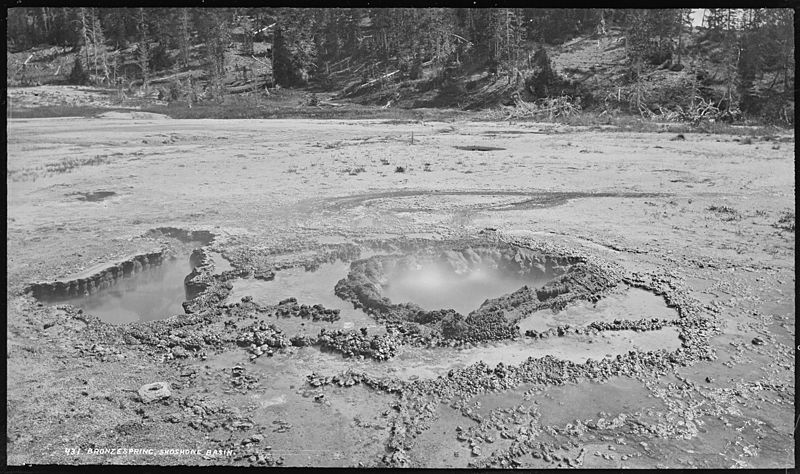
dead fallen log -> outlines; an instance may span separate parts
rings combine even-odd
[[[318,105],[321,106],[340,107],[344,105],[345,104],[339,104],[328,101],[320,101],[319,100]]]
[[[271,67],[271,65],[258,59],[253,55],[251,55],[251,58],[256,61],[264,65],[264,66],[268,66]]]
[[[353,90],[353,93],[357,92],[360,90],[378,82],[386,79],[400,72],[400,70],[397,70],[390,73],[384,75],[372,80],[360,85]]]
[[[196,71],[187,71],[185,72],[178,73],[158,78],[154,78],[149,81],[152,84],[162,83],[177,79],[182,79],[188,77],[197,75]]]
[[[349,61],[351,60],[352,56],[351,56],[338,61],[332,64],[328,65],[329,70],[330,69],[334,69],[341,64],[346,62],[349,66]]]
[[[256,90],[263,89],[266,84],[266,81],[251,81],[243,85],[234,86],[230,86],[226,88],[226,92],[233,94],[249,92]]]

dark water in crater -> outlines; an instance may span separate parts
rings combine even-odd
[[[186,296],[184,285],[184,279],[191,271],[188,254],[172,259],[168,259],[159,265],[118,281],[114,286],[99,291],[91,295],[80,297],[65,298],[49,301],[53,304],[62,304],[66,303],[82,308],[87,312],[100,318],[106,322],[119,324],[160,319],[177,314],[184,314],[182,304]]]
[[[495,298],[511,293],[526,285],[532,288],[540,287],[553,277],[532,277],[502,270],[490,265],[482,265],[461,273],[454,272],[447,264],[436,262],[427,262],[414,268],[394,273],[388,276],[388,283],[383,286],[383,295],[389,298],[394,304],[412,302],[427,310],[453,309],[465,315],[478,308],[486,299]]]
[[[384,328],[369,315],[358,309],[354,309],[353,304],[335,295],[334,288],[337,282],[348,275],[350,263],[338,261],[322,264],[314,271],[305,271],[301,266],[276,272],[274,280],[266,281],[251,279],[237,279],[233,281],[233,289],[227,300],[231,303],[239,301],[243,296],[252,296],[257,303],[273,305],[284,299],[292,297],[296,298],[299,304],[313,305],[320,304],[329,309],[339,309],[341,319],[333,323],[321,322],[314,323],[296,318],[281,320],[281,327],[293,333],[305,329],[315,334],[322,327],[329,329],[356,329],[367,326],[373,334],[385,332]]]

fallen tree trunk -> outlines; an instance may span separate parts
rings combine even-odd
[[[321,106],[340,107],[344,105],[345,104],[339,104],[328,101],[320,101],[319,100],[318,105]]]
[[[252,81],[243,85],[227,87],[227,92],[233,94],[248,92],[255,90],[263,89],[266,85],[266,81]]]
[[[397,70],[386,74],[362,84],[358,85],[356,83],[352,83],[346,87],[339,93],[338,97],[347,97],[357,93],[361,90],[374,84],[380,81],[390,77],[400,72],[400,70]]]
[[[193,71],[186,71],[188,72],[183,72],[159,78],[154,78],[149,81],[152,84],[165,82],[176,79],[181,79],[186,77],[195,76],[197,73]]]
[[[251,55],[251,58],[256,61],[264,65],[265,66],[270,66],[271,68],[271,65],[258,59],[253,55]]]
[[[377,82],[381,81],[390,77],[400,72],[400,70],[397,70],[390,73],[384,75],[372,80],[360,85],[360,86],[356,87],[354,91],[352,92],[356,92],[361,89],[369,86]]]

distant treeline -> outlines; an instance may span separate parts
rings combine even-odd
[[[285,86],[302,86],[314,81],[324,83],[332,72],[341,72],[357,62],[375,65],[353,73],[369,77],[381,72],[399,71],[399,76],[411,79],[419,76],[423,66],[438,65],[444,74],[453,74],[475,65],[500,74],[512,72],[528,60],[532,42],[559,44],[579,34],[603,33],[615,27],[623,32],[631,71],[638,75],[644,66],[668,63],[680,65],[687,48],[681,38],[692,28],[691,9],[532,9],[363,8],[343,9],[237,8],[12,8],[8,10],[7,46],[13,52],[45,44],[80,48],[83,67],[97,75],[108,77],[113,64],[106,60],[106,51],[134,47],[140,76],[146,85],[150,73],[175,66],[187,66],[192,58],[200,58],[208,71],[211,84],[220,83],[225,73],[225,52],[234,46],[243,54],[253,55],[255,42],[271,44],[272,81]],[[782,72],[783,91],[793,90],[794,34],[792,9],[705,9],[703,23],[711,40],[717,42],[730,67],[729,82],[731,91],[746,100],[748,88],[766,72]]]

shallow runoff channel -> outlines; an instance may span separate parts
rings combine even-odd
[[[319,373],[329,375],[348,370],[362,371],[377,377],[391,375],[401,379],[434,378],[445,374],[453,368],[465,367],[481,361],[493,366],[498,364],[517,365],[530,358],[549,356],[578,363],[615,357],[631,350],[649,351],[663,349],[671,351],[680,347],[677,327],[668,326],[661,329],[649,331],[622,330],[601,332],[595,335],[571,334],[543,339],[521,337],[514,341],[488,342],[458,347],[420,348],[402,345],[397,356],[388,361],[379,362],[370,359],[346,358],[336,352],[325,352],[316,347],[293,347],[270,358],[262,357],[255,362],[259,370],[275,375],[297,371],[297,375],[307,374],[309,366]],[[272,281],[238,279],[233,281],[233,290],[227,301],[232,303],[250,295],[257,303],[273,305],[286,298],[295,297],[299,304],[321,304],[327,308],[341,310],[341,319],[335,322],[314,322],[297,318],[271,318],[288,335],[307,333],[314,336],[321,328],[350,330],[367,327],[370,334],[383,334],[386,330],[370,316],[333,294],[336,283],[350,271],[349,262],[322,263],[316,271],[306,271],[301,267],[278,271]],[[426,309],[451,307],[465,314],[477,308],[487,298],[499,296],[536,283],[521,276],[495,275],[495,270],[482,268],[456,280],[437,267],[423,265],[392,279],[393,284],[383,289],[393,302],[413,301]],[[669,320],[677,318],[677,311],[667,307],[663,298],[645,290],[624,287],[596,304],[580,301],[559,312],[548,310],[538,311],[520,320],[521,334],[528,328],[543,330],[561,324],[584,326],[596,321],[610,321],[617,319],[659,318]],[[249,358],[246,354],[236,351],[223,358],[242,363]]]
[[[312,370],[322,375],[333,375],[349,370],[367,373],[375,377],[393,376],[403,380],[446,376],[449,370],[468,366],[483,361],[492,368],[501,362],[505,365],[519,365],[531,357],[540,358],[548,355],[577,363],[585,363],[587,359],[600,360],[624,354],[631,350],[649,351],[663,349],[670,351],[679,348],[678,330],[672,326],[658,330],[643,332],[624,330],[603,333],[597,336],[571,335],[543,340],[521,338],[516,341],[483,343],[463,348],[417,348],[404,346],[395,358],[381,362],[370,359],[345,358],[339,353],[322,351],[316,347],[291,347],[285,353],[279,352],[272,357],[262,357],[255,360],[255,370],[269,377],[290,375],[302,380]],[[242,351],[233,351],[213,358],[224,367],[247,362],[250,356]]]

